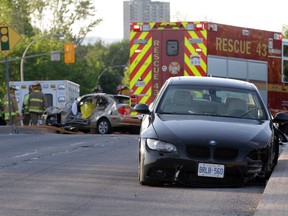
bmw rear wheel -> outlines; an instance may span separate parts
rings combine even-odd
[[[99,120],[98,121],[96,128],[98,134],[110,134],[112,130],[111,124],[110,123],[107,119],[103,118]]]

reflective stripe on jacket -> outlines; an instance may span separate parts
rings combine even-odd
[[[24,97],[22,109],[22,113],[26,115],[29,114],[28,99],[29,101],[29,94],[26,94]]]
[[[38,113],[43,113],[44,111],[47,107],[47,100],[45,94],[41,92],[38,90],[34,90],[29,96],[28,102],[29,112]]]
[[[12,117],[18,115],[19,113],[17,101],[15,95],[12,93],[10,93],[11,111],[11,115]],[[3,98],[4,104],[4,116],[5,120],[9,120],[9,108],[8,95],[5,95],[4,100]]]

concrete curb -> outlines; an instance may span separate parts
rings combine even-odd
[[[275,168],[266,186],[261,199],[258,205],[254,216],[287,216],[288,214],[288,157],[288,144],[284,144],[284,148],[280,155],[277,166]]]

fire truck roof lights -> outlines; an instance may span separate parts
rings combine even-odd
[[[188,30],[203,30],[204,28],[204,24],[200,23],[195,24],[193,23],[187,23],[186,28]]]
[[[274,40],[282,40],[282,34],[280,33],[274,33]]]
[[[195,25],[193,23],[189,23],[186,25],[186,29],[189,30],[194,30],[195,29]]]
[[[137,24],[138,25],[133,25],[133,30],[137,32],[144,31],[150,31],[150,25],[148,24],[139,25]]]
[[[202,23],[198,23],[197,25],[196,23],[196,30],[203,30],[204,26]]]
[[[139,25],[134,25],[133,28],[134,31],[141,31],[141,26]]]
[[[150,25],[148,24],[144,24],[142,27],[142,31],[150,31]]]
[[[208,25],[208,30],[213,31],[217,31],[217,25],[218,24],[210,23]]]

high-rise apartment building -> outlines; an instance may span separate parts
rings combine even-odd
[[[145,22],[162,21],[169,22],[170,20],[170,2],[153,1],[149,0],[131,0],[129,1],[125,1],[123,2],[124,20],[123,25],[124,23],[124,39],[129,39],[130,26],[130,22]]]

